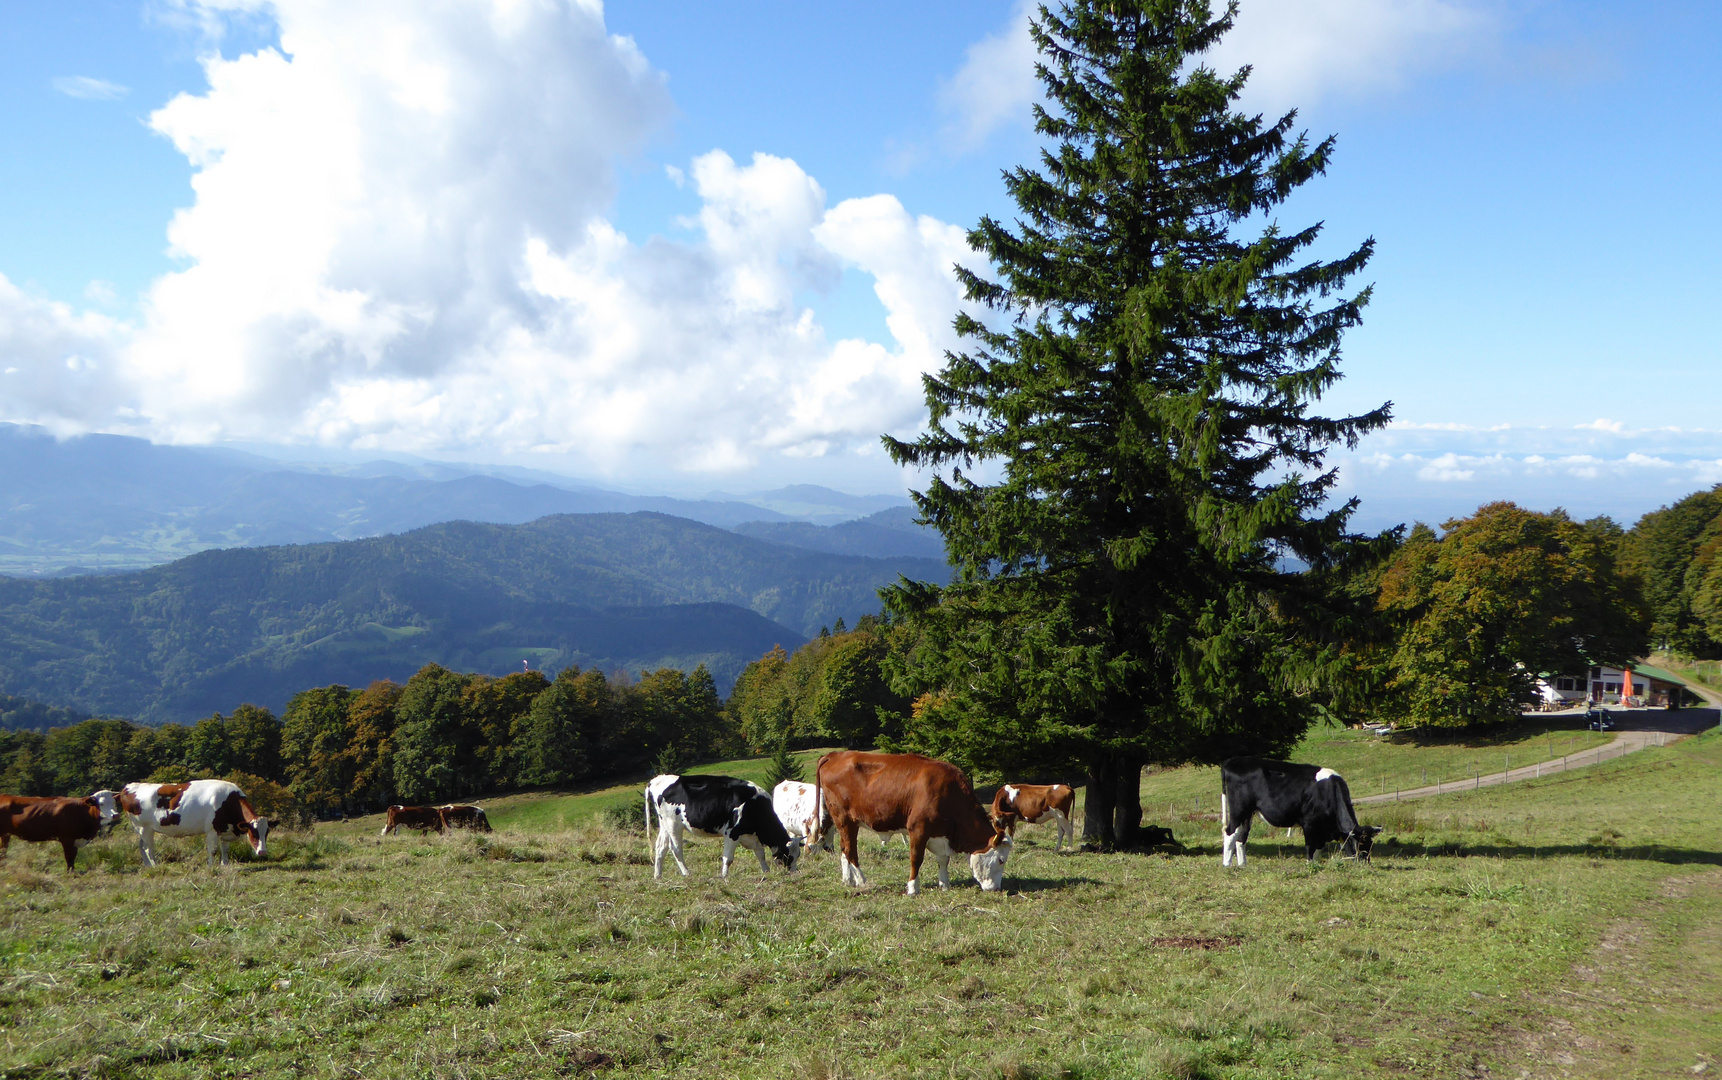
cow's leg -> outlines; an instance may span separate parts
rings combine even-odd
[[[910,868],[906,891],[907,895],[913,896],[919,894],[918,875],[925,853],[927,841],[925,835],[918,830],[912,830],[908,836],[910,859]]]
[[[751,834],[740,839],[741,846],[751,849],[758,859],[762,874],[769,876],[770,868],[764,845],[757,836]]]
[[[685,862],[684,837],[680,820],[673,817],[670,831],[669,850],[680,872],[685,878],[690,876],[690,872]]]
[[[9,843],[11,837],[9,833],[0,833],[0,859],[5,859],[9,847]]]
[[[664,816],[660,814],[658,832],[654,849],[653,868],[654,880],[661,880],[664,857],[668,848],[669,840],[668,836],[669,822]]]
[[[866,882],[858,863],[858,822],[851,821],[839,827],[839,835],[842,863],[842,879],[844,884],[860,887],[865,886]]]
[[[938,884],[941,889],[948,889],[950,884],[948,870],[950,860],[952,856],[952,849],[947,838],[931,838],[928,842],[928,848],[934,853],[938,868]]]
[[[67,871],[74,869],[78,847],[76,841],[72,839],[66,838],[61,840],[64,855],[66,862]]]
[[[733,862],[737,843],[736,839],[725,835],[723,842],[723,850],[720,868],[720,878],[727,878],[729,870]]]
[[[140,829],[138,843],[138,847],[142,864],[147,867],[152,867],[156,865],[153,855],[152,832]]]
[[[1250,824],[1247,820],[1240,823],[1235,823],[1225,837],[1225,848],[1223,854],[1223,865],[1227,865],[1229,859],[1234,858],[1237,866],[1241,867],[1245,865],[1246,857],[1246,845]]]

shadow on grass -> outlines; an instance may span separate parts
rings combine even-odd
[[[1508,859],[1532,859],[1554,857],[1580,857],[1657,862],[1672,865],[1701,865],[1722,866],[1722,852],[1652,844],[1639,845],[1571,844],[1429,843],[1394,841],[1390,844],[1378,842],[1375,849],[1376,857],[1488,857]]]
[[[1049,878],[1006,876],[1004,890],[1007,894],[1044,892],[1064,889],[1084,885],[1099,885],[1104,883],[1094,878],[1076,876]]]
[[[1374,859],[1433,857],[1455,858],[1486,857],[1509,859],[1534,859],[1558,857],[1579,857],[1657,862],[1672,865],[1703,865],[1722,866],[1722,852],[1653,844],[1644,845],[1507,843],[1436,842],[1428,843],[1392,839],[1376,841]],[[1288,861],[1305,862],[1301,848],[1261,846],[1251,844],[1246,851],[1250,860],[1265,862]],[[1219,859],[1219,846],[1191,845],[1183,854],[1188,857]],[[1336,847],[1331,847],[1318,857],[1318,864],[1339,860]]]

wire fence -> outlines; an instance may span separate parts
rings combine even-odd
[[[1531,779],[1597,765],[1643,748],[1665,746],[1671,736],[1663,732],[1645,732],[1642,739],[1619,737],[1605,744],[1556,756],[1554,740],[1550,740],[1548,757],[1514,767],[1511,752],[1503,753],[1499,768],[1486,768],[1480,761],[1458,776],[1433,774],[1426,768],[1411,776],[1383,773],[1379,777],[1363,776],[1351,780],[1355,801],[1372,803],[1468,790]]]

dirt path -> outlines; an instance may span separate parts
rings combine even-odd
[[[1717,708],[1670,710],[1611,710],[1608,715],[1618,728],[1613,741],[1603,746],[1559,758],[1482,776],[1354,799],[1358,805],[1398,801],[1496,786],[1596,765],[1651,746],[1661,746],[1685,736],[1716,727],[1721,714]]]

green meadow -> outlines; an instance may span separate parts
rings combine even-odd
[[[273,836],[269,857],[208,871],[199,844],[158,840],[165,865],[141,871],[129,835],[98,841],[68,876],[55,849],[15,844],[0,876],[0,1076],[606,1077],[1646,1077],[1706,1074],[1722,1066],[1722,739],[1715,732],[1541,781],[1371,808],[1364,818],[1388,825],[1373,865],[1303,862],[1300,844],[1258,828],[1247,868],[1221,869],[1215,824],[1194,811],[1171,818],[1185,855],[1054,855],[1051,829],[1024,828],[1003,895],[982,893],[970,882],[905,898],[906,852],[864,847],[865,891],[842,888],[833,856],[815,853],[796,875],[747,869],[717,880],[717,843],[690,841],[692,879],[651,880],[644,834],[602,823],[598,811],[638,797],[637,788],[494,801],[495,835],[379,838],[375,818]],[[1328,763],[1351,752],[1359,774],[1390,758],[1407,770],[1463,753],[1323,732]],[[1173,784],[1199,785],[1179,772],[1145,778],[1148,807]],[[723,771],[763,773],[763,762],[725,763]]]

